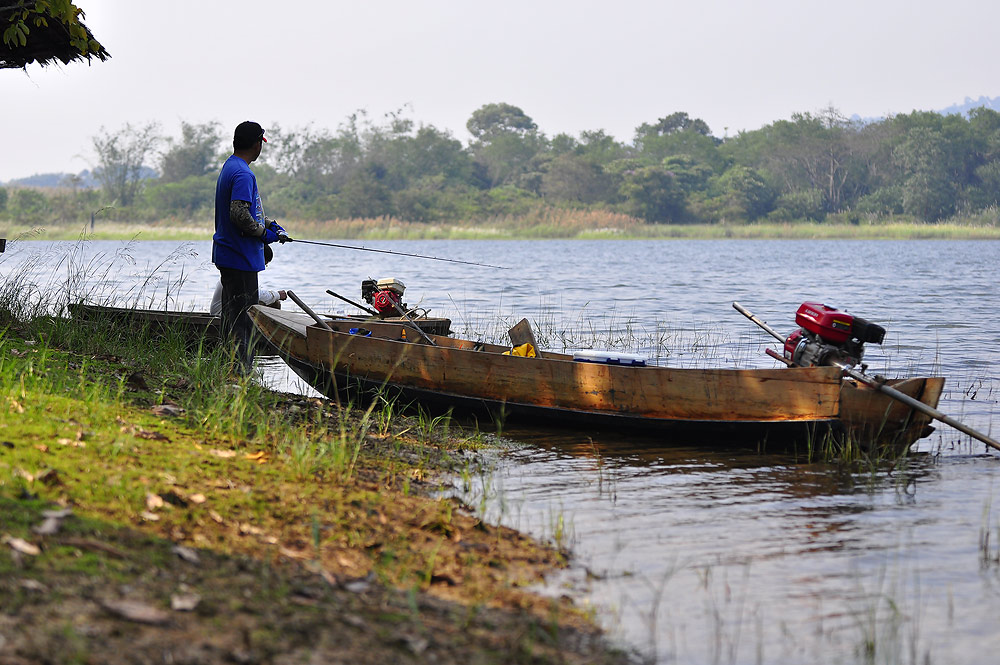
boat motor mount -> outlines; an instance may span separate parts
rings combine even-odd
[[[825,365],[843,364],[854,366],[861,362],[864,350],[863,345],[868,342],[882,344],[885,334],[885,329],[862,318],[854,316],[820,303],[804,302],[797,310],[794,322],[801,327],[784,340],[784,358],[802,367]]]

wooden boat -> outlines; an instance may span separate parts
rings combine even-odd
[[[329,320],[330,331],[321,327],[304,315],[254,306],[249,313],[255,326],[298,375],[330,397],[355,385],[369,391],[390,389],[424,404],[467,409],[501,418],[533,417],[588,426],[637,427],[650,430],[676,441],[700,441],[705,435],[733,442],[815,443],[828,434],[851,437],[865,445],[906,446],[931,432],[930,418],[862,384],[843,379],[838,367],[821,367],[741,370],[733,369],[685,369],[649,366],[631,366],[575,361],[571,355],[545,351],[536,359],[502,354],[511,348],[434,335],[427,342],[403,325],[382,323],[371,327],[371,336],[349,334],[350,323]],[[943,378],[910,378],[892,382],[894,388],[935,408],[943,388]]]
[[[96,322],[118,326],[135,331],[147,331],[158,334],[165,334],[169,331],[181,335],[189,345],[196,346],[200,343],[210,347],[216,346],[221,338],[221,318],[206,312],[188,312],[118,307],[80,303],[70,303],[68,307],[71,317],[75,320],[86,323]]]
[[[207,312],[191,312],[115,307],[81,303],[73,303],[68,306],[72,319],[88,322],[98,321],[123,326],[136,331],[145,329],[163,333],[170,330],[182,335],[189,345],[193,347],[201,344],[213,347],[218,344],[221,338],[221,317],[215,316]],[[413,319],[426,332],[438,335],[450,335],[451,320],[446,318],[425,318]],[[363,315],[331,315],[331,317],[351,321],[353,326],[366,326],[370,322],[379,320]],[[400,317],[391,317],[384,320],[400,322]]]

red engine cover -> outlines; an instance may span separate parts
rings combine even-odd
[[[392,291],[388,290],[379,290],[374,293],[372,297],[372,304],[377,311],[381,314],[398,314],[395,307],[401,303],[401,299],[399,295]]]
[[[826,341],[836,344],[842,344],[850,338],[854,317],[848,314],[819,303],[806,302],[801,305],[797,311],[795,319],[796,324],[820,337]]]

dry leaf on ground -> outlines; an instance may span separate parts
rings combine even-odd
[[[53,535],[59,531],[61,527],[62,519],[54,518],[49,517],[44,519],[42,523],[32,528],[32,530],[35,534],[46,536]]]
[[[48,510],[42,511],[42,517],[45,518],[64,519],[72,514],[72,509],[68,508],[62,508],[60,509]]]
[[[51,486],[61,484],[61,480],[58,473],[55,469],[46,469],[36,475],[35,479],[43,484]]]
[[[194,564],[200,564],[200,559],[198,554],[194,549],[179,545],[175,545],[172,549],[173,553],[186,562]]]
[[[170,617],[168,613],[148,604],[137,601],[123,600],[113,600],[111,601],[101,601],[100,605],[113,614],[127,620],[139,623],[158,625],[166,623]]]
[[[33,544],[23,539],[6,535],[5,535],[1,541],[5,543],[12,549],[22,554],[33,556],[41,554],[40,548]]]
[[[161,416],[167,416],[171,417],[178,416],[184,413],[184,409],[176,405],[170,404],[160,404],[151,407],[151,410],[154,415]]]
[[[126,553],[106,543],[92,539],[84,538],[69,537],[58,540],[59,544],[74,547],[91,551],[99,551],[117,559],[126,559]]]
[[[44,584],[32,579],[23,579],[18,582],[20,587],[28,591],[40,593],[44,593],[49,590]]]
[[[171,597],[171,608],[176,611],[192,611],[196,609],[201,599],[199,595],[192,593],[186,593],[182,594],[173,594]]]
[[[303,560],[307,560],[313,558],[310,552],[306,550],[293,549],[285,546],[279,546],[279,553],[284,556],[292,559]]]

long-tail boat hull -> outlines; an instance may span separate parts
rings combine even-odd
[[[929,418],[866,386],[842,378],[840,369],[833,367],[765,369],[700,369],[618,365],[575,361],[573,356],[545,351],[535,359],[503,354],[507,347],[432,335],[429,342],[404,325],[383,323],[371,325],[369,337],[348,333],[350,323],[329,320],[330,331],[321,327],[305,315],[254,306],[249,313],[257,329],[299,376],[331,398],[356,386],[368,391],[388,390],[429,405],[473,411],[501,418],[556,420],[589,426],[639,427],[679,440],[713,435],[741,442],[810,443],[830,434],[855,438],[864,445],[905,446],[930,433]],[[935,407],[943,387],[943,378],[911,378],[891,383],[896,389]]]

